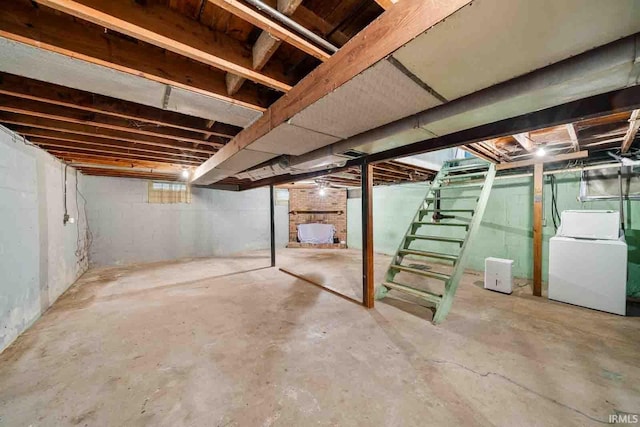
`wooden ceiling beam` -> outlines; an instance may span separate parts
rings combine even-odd
[[[100,168],[92,168],[80,167],[76,167],[82,174],[92,176],[141,179],[161,181],[182,181],[181,177],[178,172],[174,174],[162,173],[141,172],[130,170],[132,171],[121,171],[112,169]]]
[[[202,64],[143,43],[136,42],[109,32],[97,25],[81,22],[70,16],[58,13],[46,7],[36,7],[28,0],[13,0],[2,5],[0,9],[0,36],[18,42],[144,78],[161,83],[192,91],[259,111],[265,110],[259,98],[256,86],[245,86],[233,96],[227,95],[223,72]]]
[[[48,151],[71,153],[106,155],[115,156],[119,158],[126,159],[151,160],[170,163],[195,166],[199,165],[202,161],[186,159],[168,155],[155,155],[147,153],[142,153],[132,152],[126,149],[121,149],[105,147],[98,147],[88,144],[71,144],[58,141],[51,141],[39,138],[32,138],[30,142]]]
[[[364,71],[431,27],[469,4],[471,0],[450,0],[446,2],[435,2],[419,0],[403,0],[381,16],[356,35],[327,61],[316,68],[301,81],[289,92],[280,98],[257,120],[253,124],[242,131],[229,143],[197,170],[193,179],[196,183],[204,176],[225,161],[296,114]]]
[[[56,147],[52,147],[48,149],[43,144],[42,148],[56,157],[75,158],[83,158],[85,162],[91,163],[91,159],[106,159],[112,161],[116,161],[123,162],[127,164],[131,162],[140,161],[153,162],[170,165],[174,167],[193,167],[198,165],[192,162],[168,159],[161,159],[149,158],[152,156],[145,156],[130,154],[126,154],[103,152],[97,150],[79,149],[61,149]]]
[[[553,156],[548,156],[541,158],[526,160],[502,163],[496,165],[496,170],[500,171],[505,170],[517,168],[534,166],[535,164],[544,163],[551,163],[572,160],[580,159],[588,157],[588,150],[583,150],[583,151],[561,154]]]
[[[119,143],[115,141],[99,142],[92,141],[90,138],[73,140],[62,138],[51,137],[29,136],[29,141],[35,144],[42,143],[46,143],[50,145],[57,144],[61,147],[75,147],[82,146],[121,150],[126,150],[126,152],[136,151],[142,154],[147,154],[163,156],[169,156],[196,161],[201,163],[209,157],[205,155],[198,155],[186,153],[149,148],[142,148],[136,145]]]
[[[290,30],[286,27],[262,14],[239,0],[206,0],[217,6],[267,32],[276,38],[295,47],[308,54],[322,61],[326,61],[331,55],[299,35]],[[56,2],[62,0],[52,0]]]
[[[577,130],[573,123],[570,123],[565,126],[569,135],[572,145],[574,151],[580,151],[580,144],[577,133]]]
[[[276,36],[272,35],[269,31],[263,30],[252,47],[252,65],[255,70],[260,70],[265,67],[268,62],[281,44],[282,40]],[[242,86],[246,79],[236,74],[226,73],[227,92],[231,95],[235,94]],[[303,0],[278,0],[277,7],[280,12],[287,16],[292,15]]]
[[[101,128],[175,140],[188,142],[218,148],[222,147],[229,139],[217,137],[213,140],[202,140],[203,136],[193,132],[173,128],[161,127],[156,125],[137,122],[133,122],[127,119],[87,112],[81,110],[4,95],[0,95],[0,111],[62,121],[70,123],[89,125]]]
[[[637,134],[640,127],[640,110],[633,110],[629,119],[629,127],[623,139],[621,147],[621,152],[626,153],[631,146]]]
[[[169,139],[136,134],[108,129],[93,127],[88,125],[72,123],[44,118],[0,112],[0,123],[57,131],[89,136],[94,136],[121,141],[174,148],[180,148],[188,151],[210,153],[216,152],[210,147],[196,147],[192,145],[188,148],[182,143]]]
[[[391,8],[398,0],[375,0],[378,5],[382,7],[385,11]]]
[[[62,151],[48,150],[50,154],[63,160],[71,164],[78,163],[86,166],[88,165],[93,166],[98,165],[111,166],[125,168],[144,168],[152,171],[159,170],[172,171],[181,170],[187,166],[178,164],[132,159],[125,159],[117,157],[75,153],[71,153]]]
[[[523,132],[525,133],[514,134],[513,137],[526,151],[531,152],[535,150],[536,146],[534,142],[531,138],[529,132]]]
[[[37,128],[28,126],[12,125],[11,129],[15,132],[28,138],[33,137],[37,137],[46,138],[52,140],[82,143],[88,143],[96,145],[103,145],[107,146],[112,144],[120,146],[153,152],[172,152],[200,157],[209,157],[215,153],[214,150],[194,148],[193,144],[185,143],[158,144],[154,143],[134,143],[111,138],[104,138],[100,137],[54,130]]]
[[[0,94],[72,108],[94,113],[104,114],[129,120],[173,128],[198,133],[229,138],[234,136],[242,129],[235,126],[217,122],[211,127],[207,126],[208,120],[171,111],[164,110],[114,98],[14,75],[7,73],[0,72]]]
[[[208,27],[159,4],[149,4],[142,6],[133,2],[93,0],[36,0],[38,3],[75,17],[118,32],[221,70],[237,74],[255,82],[283,92],[290,90],[291,86],[281,69],[274,67],[258,72],[252,69],[250,60],[244,52],[246,48],[243,43],[220,32],[215,32]]]

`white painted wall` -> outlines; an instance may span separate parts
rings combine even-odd
[[[269,212],[269,188],[239,192],[192,188],[192,202],[188,204],[148,204],[148,180],[85,176],[81,178],[82,190],[88,202],[88,215],[92,239],[90,261],[92,266],[139,263],[193,257],[220,256],[249,250],[268,249],[270,245]],[[283,206],[276,206],[277,245],[284,248],[288,237],[287,209]]]
[[[67,169],[67,201],[68,213],[77,220],[75,224],[63,225],[63,207],[64,165],[41,149],[25,144],[24,140],[0,125],[0,351],[4,350],[16,337],[33,323],[87,268],[87,259],[84,242],[86,222],[81,198],[76,202],[76,171],[72,167]]]

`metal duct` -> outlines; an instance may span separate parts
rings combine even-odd
[[[478,115],[479,111],[490,111],[496,105],[518,98],[522,99],[534,93],[553,88],[566,102],[577,99],[573,85],[575,81],[594,80],[600,79],[600,86],[594,86],[589,93],[580,92],[578,97],[582,98],[627,86],[638,85],[638,74],[640,70],[640,62],[637,58],[636,46],[640,45],[640,33],[631,36],[565,60],[525,75],[457,99],[450,102],[362,133],[291,159],[291,168],[326,157],[338,156],[364,144],[392,137],[401,133],[417,129],[430,131],[429,126],[437,122],[440,127],[445,120],[468,115]],[[513,111],[512,117],[529,112],[542,109],[555,105],[539,105],[536,109],[527,111]],[[452,127],[444,132],[433,133],[436,137],[460,130]],[[487,123],[496,120],[488,118]]]

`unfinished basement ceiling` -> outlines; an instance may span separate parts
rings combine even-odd
[[[330,56],[299,35],[244,3],[213,0],[157,0],[115,3],[90,0],[18,0],[5,4],[0,11],[0,77],[11,81],[11,85],[2,84],[0,122],[67,163],[80,167],[88,174],[173,179],[204,162],[236,134],[259,118],[268,106]],[[341,47],[385,10],[373,0],[274,1],[266,0],[268,4],[335,46]],[[233,160],[228,166],[235,171],[275,157],[267,151],[252,150]],[[319,134],[316,147],[336,141]],[[295,143],[287,149],[294,154],[303,153]],[[270,37],[266,30],[285,36],[280,41]],[[72,89],[82,93],[67,93]]]
[[[275,132],[281,132],[278,143],[275,137],[267,149],[273,154],[290,154],[291,150],[274,150],[279,144],[317,151],[317,157],[331,157],[350,149],[370,154],[401,145],[442,135],[637,84],[635,39],[627,39],[597,51],[585,52],[637,33],[640,29],[640,1],[626,0],[605,4],[596,0],[567,0],[560,5],[550,0],[532,3],[526,1],[478,0],[457,11],[393,53],[396,65],[386,59],[380,61],[315,102],[292,115],[286,122],[271,129],[242,149],[260,151],[264,146],[253,147]],[[237,156],[248,159],[231,145],[197,169],[194,183],[207,184],[241,171],[226,165]],[[350,137],[422,111],[432,111],[434,115],[417,123],[424,131],[415,131],[415,125],[381,139],[369,138],[357,144],[347,145]],[[278,129],[286,124],[345,139],[332,145],[341,149],[319,150],[316,143],[307,145],[291,133]],[[456,99],[511,80],[514,85],[483,97]],[[561,63],[554,69],[544,67],[583,54],[572,63]],[[515,79],[527,74],[528,80],[517,84]],[[313,156],[303,156],[305,163]],[[256,122],[257,134],[262,133]],[[236,164],[248,165],[245,161]]]
[[[138,103],[149,106],[239,126],[244,128],[262,115],[261,111],[195,92],[164,84],[141,77],[56,53],[9,40],[0,38],[0,71],[90,92]],[[48,64],[44,68],[41,64]]]

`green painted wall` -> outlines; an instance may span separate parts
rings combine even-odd
[[[514,276],[526,278],[532,278],[532,195],[533,189],[531,176],[511,179],[496,179],[478,237],[471,249],[469,268],[483,271],[485,258],[491,256],[514,260]],[[373,201],[374,229],[374,246],[376,252],[390,254],[394,253],[428,188],[423,184],[406,184],[402,185],[375,187]],[[626,237],[629,248],[629,271],[628,295],[640,297],[640,210],[638,202],[630,201],[625,204],[626,226]],[[578,202],[580,175],[579,171],[555,175],[558,190],[557,201],[558,210],[597,209],[618,209],[618,201]],[[551,189],[549,178],[545,176],[544,202],[543,280],[547,281],[548,263],[548,241],[555,233],[551,215]],[[348,245],[352,248],[361,248],[360,199],[348,199]],[[471,206],[469,201],[454,201],[446,207],[464,208]],[[431,241],[429,248],[444,252],[454,248],[443,242],[437,248]],[[429,234],[437,235],[440,230],[429,230]]]

